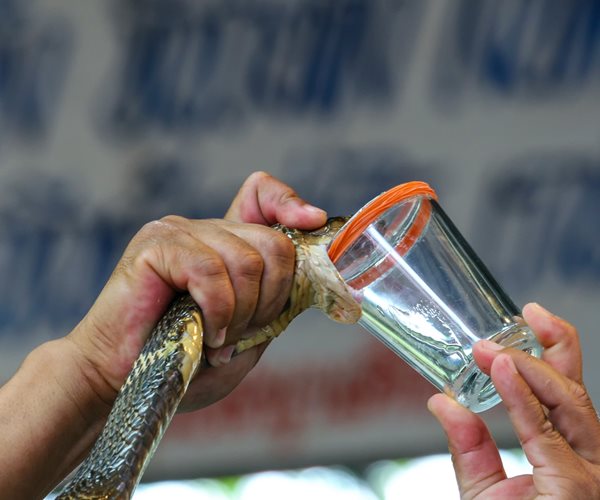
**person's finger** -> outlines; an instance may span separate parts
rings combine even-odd
[[[213,367],[217,367],[222,366],[228,364],[231,360],[233,356],[235,349],[235,344],[229,344],[216,349],[210,348],[206,348],[204,351],[205,356],[209,366]]]
[[[191,220],[178,217],[169,217],[169,222],[197,241],[198,247],[202,249],[206,245],[217,253],[222,260],[230,280],[234,296],[234,301],[232,314],[227,325],[227,343],[235,342],[239,335],[234,333],[243,331],[254,316],[259,299],[262,280],[266,262],[271,256],[266,252],[261,253],[249,240],[254,239],[263,247],[267,247],[267,241],[278,236],[273,230],[262,226],[237,224],[225,221],[211,220]],[[203,284],[204,274],[199,274],[196,278],[197,293],[202,295],[202,300],[206,301],[206,294],[218,295],[219,291],[208,287],[209,283]],[[284,235],[279,235],[285,244],[291,246],[290,252],[292,265],[287,271],[293,270],[293,247]],[[210,311],[203,309],[206,323],[210,325],[211,320]],[[206,342],[211,347],[220,347],[219,343]],[[275,267],[276,264],[272,262],[269,267]],[[202,308],[204,303],[197,302]],[[207,327],[207,333],[211,328]]]
[[[246,242],[233,234],[207,221],[202,222],[203,237],[210,245],[200,240],[189,230],[190,222],[180,217],[169,216],[157,221],[147,233],[141,235],[143,249],[137,251],[129,272],[133,280],[151,271],[168,286],[176,290],[187,291],[202,310],[205,333],[205,344],[211,347],[220,347],[224,341],[224,330],[230,324],[237,313],[253,314],[254,306],[251,293],[247,294],[250,299],[241,302],[235,288],[242,280],[245,287],[257,288],[260,280],[260,271],[255,278],[247,268],[261,257]]]
[[[216,362],[214,367],[200,370],[192,381],[178,409],[179,412],[186,412],[205,407],[221,399],[231,392],[243,379],[246,375],[256,364],[263,354],[269,343],[265,342],[248,350],[233,358],[227,363]],[[213,351],[218,354],[224,347]]]
[[[531,394],[549,411],[548,415],[552,423],[573,449],[587,459],[595,463],[600,463],[600,424],[593,404],[585,388],[580,384],[561,374],[546,362],[515,349],[507,349],[502,351],[494,351],[495,358],[501,355],[509,355],[517,369],[520,376],[529,387]],[[490,344],[483,343],[480,348],[484,348]]]
[[[275,319],[282,310],[289,296],[294,269],[295,257],[295,249],[290,239],[280,232],[265,226],[254,224],[240,224],[227,221],[195,221],[177,218],[176,220],[183,230],[200,240],[207,240],[209,246],[219,252],[228,269],[236,299],[236,304],[233,316],[228,326],[227,339],[228,343],[236,342],[248,325],[262,326]],[[228,237],[225,233],[220,239],[215,236],[221,232],[230,233],[234,238]],[[212,232],[207,234],[206,225],[212,226]]]
[[[536,303],[531,303],[524,306],[523,311],[523,318],[533,331],[544,349],[542,359],[552,366],[560,373],[577,382],[582,384],[582,360],[580,344],[576,328],[566,321],[551,313]]]
[[[323,225],[326,221],[326,212],[309,204],[299,197],[292,188],[265,172],[255,172],[244,182],[226,214],[225,218],[232,221],[270,225],[280,223],[290,227],[301,229],[314,229]]]
[[[582,380],[582,357],[578,335],[574,326],[549,312],[537,304],[529,303],[523,309],[523,315],[525,320],[535,334],[543,348],[542,359],[560,373],[569,378],[581,384]],[[498,353],[504,347],[483,339],[474,345],[473,354],[478,365],[488,375],[492,363]]]
[[[437,419],[445,432],[448,440],[448,446],[451,453],[461,497],[473,498],[487,489],[506,478],[506,474],[496,445],[490,433],[482,419],[446,395],[437,393],[428,400],[428,408]]]
[[[249,323],[252,326],[262,327],[275,319],[282,311],[289,297],[294,272],[295,260],[295,248],[289,238],[283,234],[270,228],[250,225],[238,225],[231,230],[237,235],[243,238],[259,252],[262,257],[264,264],[261,280],[257,306]]]
[[[547,417],[545,410],[517,369],[512,357],[505,353],[501,353],[495,358],[491,368],[491,377],[498,392],[502,398],[516,433],[520,441],[525,454],[536,471],[536,485],[538,492],[542,495],[555,493],[557,486],[556,477],[560,475],[560,470],[569,470],[579,459],[565,439]]]

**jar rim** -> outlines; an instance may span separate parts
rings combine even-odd
[[[403,183],[383,192],[369,202],[363,207],[343,226],[338,234],[330,244],[328,250],[328,254],[334,265],[341,256],[375,219],[396,204],[406,199],[418,196],[424,196],[433,199],[437,201],[437,195],[434,189],[426,183],[421,181],[410,181],[412,182]]]

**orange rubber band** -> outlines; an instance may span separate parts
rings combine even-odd
[[[437,194],[426,182],[414,181],[399,185],[382,193],[371,201],[356,213],[331,243],[327,253],[334,264],[348,248],[365,230],[377,217],[399,202],[414,196],[426,196],[437,201]],[[407,232],[399,246],[398,250],[403,254],[407,251],[418,238],[429,218],[430,209],[419,217]]]

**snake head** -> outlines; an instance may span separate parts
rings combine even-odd
[[[353,296],[351,290],[346,284],[329,258],[326,245],[314,245],[306,257],[308,264],[305,271],[312,285],[313,293],[313,305],[323,311],[328,317],[337,322],[347,324],[352,324],[358,321],[362,312],[360,306]]]
[[[351,291],[342,278],[328,256],[328,246],[335,238],[340,230],[348,221],[350,217],[332,217],[327,220],[326,224],[315,230],[307,232],[296,230],[289,230],[288,235],[296,245],[298,266],[297,277],[302,280],[306,277],[311,284],[312,292],[311,305],[322,310],[325,314],[336,322],[348,324],[356,323],[362,314],[360,306],[353,297]]]

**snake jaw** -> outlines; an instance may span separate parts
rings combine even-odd
[[[308,258],[311,264],[306,271],[312,284],[314,295],[313,301],[314,306],[322,310],[330,319],[343,324],[354,324],[360,319],[362,312],[360,305],[354,298],[350,289],[346,284],[327,255],[327,249],[325,244],[311,248]]]

